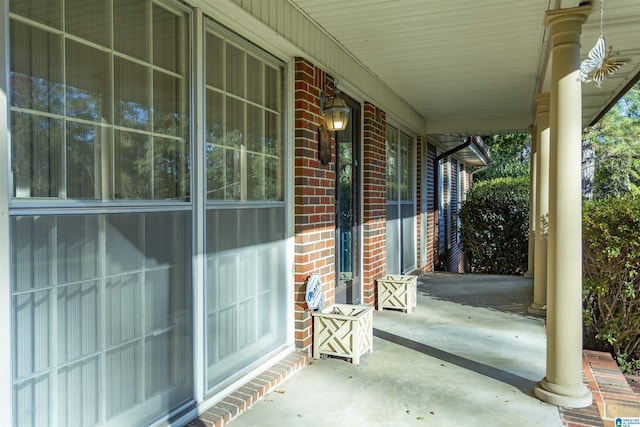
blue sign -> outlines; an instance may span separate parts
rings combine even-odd
[[[324,299],[324,295],[322,291],[322,288],[320,276],[317,272],[308,277],[306,289],[305,298],[307,304],[310,309],[315,310],[322,307]]]
[[[640,418],[621,418],[619,417],[615,419],[615,427],[640,427]]]

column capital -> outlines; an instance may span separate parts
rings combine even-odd
[[[574,21],[580,24],[585,23],[591,13],[592,7],[591,3],[586,5],[574,8],[550,10],[545,13],[545,27],[551,28],[557,25],[557,24]]]
[[[578,50],[578,58],[579,60],[580,38],[583,23],[589,18],[591,10],[591,5],[568,9],[559,9],[546,12],[545,19],[545,26],[550,29],[550,39],[552,51],[563,49]]]

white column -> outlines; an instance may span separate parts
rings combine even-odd
[[[535,212],[535,239],[534,290],[533,301],[527,311],[533,315],[546,315],[547,293],[547,236],[549,204],[549,156],[550,144],[549,111],[550,93],[542,93],[534,96],[537,107],[537,125],[535,129],[537,138],[536,149],[536,171]]]
[[[550,30],[552,62],[550,106],[550,120],[551,138],[548,261],[547,326],[547,365],[545,378],[536,386],[535,395],[542,400],[559,406],[584,407],[591,405],[592,396],[582,379],[582,247],[581,147],[582,119],[581,85],[578,72],[580,63],[580,35],[582,25],[587,19],[592,8],[588,6],[547,12],[545,24]]]
[[[530,186],[529,209],[529,226],[528,249],[528,260],[527,271],[524,275],[525,278],[533,278],[535,269],[535,236],[536,224],[535,219],[537,215],[536,195],[537,191],[537,179],[536,177],[538,172],[537,157],[538,136],[535,127],[530,127],[529,129],[531,140],[530,161],[529,159],[530,169]]]

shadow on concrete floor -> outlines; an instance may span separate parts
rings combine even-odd
[[[441,273],[436,272],[423,275],[418,278],[418,292],[425,296],[429,296],[435,299],[476,307],[482,307],[507,312],[528,315],[527,309],[533,298],[533,280],[519,276],[511,276],[489,275]]]

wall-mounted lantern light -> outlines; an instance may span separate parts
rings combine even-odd
[[[348,121],[350,109],[346,104],[344,100],[335,96],[327,97],[327,94],[323,91],[321,95],[321,111],[324,117],[327,129],[333,131],[343,130],[346,128]]]

